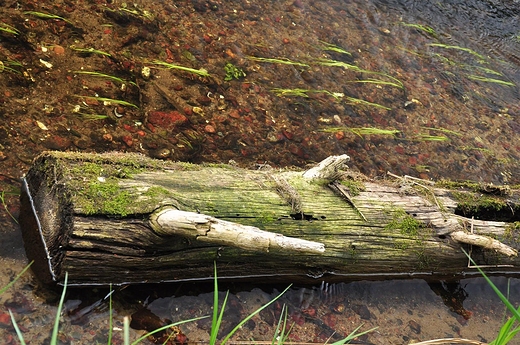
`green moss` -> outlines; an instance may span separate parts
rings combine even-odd
[[[151,186],[147,191],[143,193],[144,196],[152,198],[161,197],[162,197],[172,194],[166,188],[158,186]]]
[[[407,250],[410,246],[410,241],[404,240],[395,240],[394,244],[394,248],[395,248],[399,250]]]
[[[350,257],[354,262],[355,263],[357,263],[359,258],[359,253],[357,250],[355,245],[354,244],[350,244],[347,251]]]
[[[415,251],[418,260],[417,263],[417,268],[421,270],[423,270],[431,268],[431,266],[434,260],[431,257],[426,254],[424,250],[419,250],[421,251]]]
[[[128,215],[128,207],[132,204],[133,200],[129,192],[120,189],[116,179],[104,182],[97,181],[90,184],[82,196],[80,206],[87,215],[96,213],[121,216],[123,217]]]
[[[475,191],[478,191],[480,188],[480,184],[475,182],[469,181],[455,181],[443,179],[435,183],[435,186],[440,188],[444,188],[452,190],[463,189]]]
[[[504,232],[503,239],[506,241],[517,243],[519,242],[520,228],[520,221],[516,221],[507,225]]]
[[[346,180],[342,180],[341,183],[342,185],[346,186],[349,190],[352,197],[357,196],[359,195],[361,191],[365,191],[366,190],[365,186],[362,182],[354,180],[348,179]]]
[[[422,223],[411,216],[404,210],[404,209],[400,208],[395,210],[393,214],[393,219],[384,227],[389,230],[394,229],[398,229],[402,235],[408,236],[416,238],[419,234],[419,230],[422,226]]]
[[[510,208],[506,201],[502,200],[501,198],[488,195],[477,194],[468,192],[453,192],[452,195],[454,199],[458,202],[457,208],[462,214],[467,215],[478,215],[491,213],[496,212],[496,213],[500,212],[504,210],[509,210]]]

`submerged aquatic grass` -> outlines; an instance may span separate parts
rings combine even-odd
[[[403,85],[392,82],[375,79],[361,79],[363,80],[347,81],[347,83],[364,83],[371,84],[386,85],[395,87],[399,88],[403,88]]]
[[[15,277],[12,281],[0,289],[0,295],[4,293],[6,291],[17,282],[22,275],[31,267],[34,261],[32,261],[27,265],[26,265],[22,271],[18,274]]]
[[[469,48],[462,47],[453,45],[449,45],[438,43],[431,43],[427,45],[434,47],[438,47],[446,49],[453,49],[466,52],[471,54],[480,59],[483,61],[485,61],[485,57],[482,55]]]
[[[388,74],[382,72],[374,71],[363,69],[355,65],[347,63],[341,61],[326,59],[317,59],[313,61],[319,65],[330,67],[339,67],[356,72],[360,73],[376,75],[384,77],[389,79],[395,82],[394,85],[399,88],[404,89],[404,84],[398,79]]]
[[[266,58],[251,56],[247,56],[247,59],[260,62],[269,63],[282,64],[299,66],[306,67],[310,67],[308,64],[291,60],[286,58]]]
[[[467,75],[468,78],[474,80],[484,82],[494,83],[496,84],[508,86],[515,86],[517,85],[512,82],[506,81],[498,79],[491,78],[474,75]]]
[[[331,51],[347,55],[352,56],[352,54],[344,49],[333,44],[323,41],[319,40],[321,41],[319,41],[322,45],[321,49],[325,51]]]
[[[104,56],[111,57],[111,54],[91,47],[89,48],[79,48],[73,45],[72,44],[69,48],[80,53],[87,54],[95,54]]]
[[[342,93],[337,92],[333,92],[326,90],[302,89],[297,88],[295,89],[289,89],[275,88],[271,90],[278,96],[297,97],[309,98],[309,94],[313,93],[316,94],[324,94],[333,97],[336,101],[345,100],[347,104],[354,105],[358,105],[374,107],[387,110],[391,110],[392,109],[383,105],[352,97],[346,96]]]
[[[100,72],[92,71],[73,71],[73,73],[87,75],[95,77],[108,79],[119,82],[119,83],[124,84],[128,83],[133,85],[137,85],[136,83],[131,81],[127,81],[121,78],[111,75],[105,74]]]
[[[334,127],[330,128],[323,129],[320,131],[327,132],[334,132],[345,131],[350,132],[359,136],[362,137],[366,135],[387,135],[394,136],[400,132],[399,130],[391,129],[384,129],[373,127],[362,127],[358,128],[344,127]]]
[[[452,134],[460,137],[464,136],[461,133],[451,130],[440,127],[436,128],[437,127],[427,127],[421,126],[422,129],[424,129],[432,131],[439,131],[448,134]]]
[[[191,73],[205,77],[209,77],[210,75],[206,70],[202,68],[200,69],[196,69],[168,63],[164,61],[158,60],[154,60],[152,63],[156,65],[162,66],[171,69],[179,70]]]
[[[413,140],[418,141],[450,141],[450,139],[448,137],[444,136],[439,136],[423,134],[419,134],[416,138],[415,136]]]
[[[87,96],[78,95],[74,95],[74,97],[82,98],[102,102],[106,104],[115,104],[123,106],[127,106],[136,108],[140,108],[138,106],[132,103],[122,100],[107,98],[103,97]]]
[[[25,11],[24,14],[29,15],[31,15],[37,17],[41,19],[53,19],[65,21],[67,23],[71,25],[73,25],[73,23],[67,19],[57,15],[35,11]]]
[[[5,60],[7,61],[1,61],[0,59],[0,73],[7,71],[12,73],[16,73],[20,74],[21,72],[14,68],[12,67],[22,67],[22,64],[17,61],[9,59]]]
[[[19,35],[20,33],[21,32],[12,26],[2,22],[0,22],[0,31],[16,35]]]
[[[424,25],[415,23],[411,23],[401,22],[400,24],[407,27],[411,27],[423,32],[424,32],[431,36],[435,38],[437,37],[437,34],[434,29],[427,25]]]

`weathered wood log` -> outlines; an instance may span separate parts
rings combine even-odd
[[[24,179],[20,220],[27,256],[34,261],[33,271],[45,283],[62,283],[67,271],[70,285],[96,285],[210,279],[216,260],[220,278],[290,280],[303,282],[406,277],[443,278],[475,273],[460,248],[472,249],[472,258],[496,272],[518,272],[520,261],[517,255],[519,222],[518,191],[474,184],[431,185],[426,181],[392,175],[387,179],[375,182],[341,168],[348,156],[329,157],[317,167],[306,171],[264,169],[248,170],[229,165],[198,165],[158,161],[134,154],[94,154],[49,152],[38,157]]]

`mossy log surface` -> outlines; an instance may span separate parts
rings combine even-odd
[[[283,280],[301,282],[420,277],[425,278],[449,278],[474,273],[461,249],[469,250],[471,246],[452,238],[450,233],[484,235],[491,241],[504,243],[513,252],[506,254],[472,245],[472,256],[479,265],[488,265],[487,271],[517,273],[520,261],[516,255],[519,221],[518,191],[491,188],[493,195],[468,185],[443,184],[427,185],[419,181],[392,177],[376,182],[346,171],[338,171],[333,178],[305,178],[302,170],[248,170],[228,165],[198,165],[158,161],[133,154],[93,154],[48,152],[38,157],[24,179],[20,220],[27,256],[34,261],[33,270],[44,283],[62,283],[67,271],[70,285],[97,285],[211,279],[215,260],[220,278],[253,280],[258,278],[272,282]],[[206,222],[210,228],[219,222],[222,230],[230,224],[275,234],[282,239],[295,239],[311,245],[312,249],[281,245],[255,248],[256,240],[243,244],[231,241],[208,240],[199,227]],[[157,228],[158,213],[166,209],[186,211],[186,217],[174,221],[173,229],[162,230]],[[194,234],[176,232],[180,221],[187,230],[199,231]],[[479,213],[485,213],[485,220],[479,219]]]

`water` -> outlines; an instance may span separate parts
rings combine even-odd
[[[265,161],[275,166],[300,165],[334,154],[348,153],[352,158],[351,168],[377,178],[389,171],[426,178],[447,178],[516,184],[520,182],[518,137],[519,133],[520,35],[518,1],[296,1],[281,2],[237,1],[136,2],[137,6],[161,16],[162,30],[156,31],[141,18],[141,26],[102,16],[98,21],[92,8],[51,8],[76,20],[84,14],[87,28],[85,43],[114,52],[132,47],[121,58],[132,55],[162,59],[167,46],[177,63],[205,66],[216,75],[227,60],[246,70],[247,78],[219,88],[196,81],[190,82],[164,71],[154,72],[183,92],[201,95],[195,100],[184,94],[176,101],[205,110],[205,116],[190,115],[190,127],[173,128],[174,135],[143,127],[141,113],[128,109],[122,119],[88,122],[69,111],[75,103],[67,103],[60,94],[76,94],[89,89],[137,101],[131,91],[123,95],[118,87],[72,77],[66,82],[63,71],[111,66],[99,57],[56,59],[51,55],[33,55],[23,61],[38,84],[17,90],[21,78],[3,72],[0,143],[3,160],[2,191],[17,191],[16,177],[27,168],[32,157],[46,148],[61,149],[138,151],[160,158],[167,152],[170,159],[225,162],[231,158],[246,166]],[[429,284],[420,280],[345,283],[292,288],[281,300],[246,324],[239,333],[240,339],[270,340],[284,303],[288,306],[289,320],[295,324],[290,340],[316,342],[347,334],[363,323],[363,328],[380,327],[361,341],[376,344],[406,344],[413,341],[455,336],[491,342],[503,319],[504,309],[482,278],[451,283]],[[156,327],[164,322],[211,314],[212,286],[183,284],[119,290],[114,293],[115,343],[120,342],[123,316],[133,314],[141,327]],[[12,309],[27,339],[38,345],[50,334],[59,294],[43,289],[27,274],[10,291],[1,297],[0,332],[6,341],[14,335],[6,309]],[[108,332],[107,290],[70,291],[62,323],[63,343],[105,343]],[[230,283],[231,295],[223,326],[228,332],[238,320],[276,296],[285,286],[247,286]],[[2,237],[1,254],[3,265],[0,284],[4,285],[25,266],[23,246],[16,224],[3,212],[0,219]],[[38,32],[39,40],[30,44],[71,46],[78,37],[52,22],[45,22],[52,30]],[[181,329],[191,341],[208,340],[208,320],[183,325]],[[272,93],[273,88],[324,90],[343,94],[341,101],[324,92],[311,93],[308,97],[277,96]],[[146,114],[164,106],[164,100],[143,82],[143,96],[154,101],[142,106]],[[518,280],[494,279],[504,292],[508,285],[513,304],[518,305],[520,284]],[[289,59],[311,65],[307,68],[248,60],[249,56]],[[1,39],[1,58],[23,55],[20,48],[9,39]],[[395,136],[359,134],[348,129],[370,127],[399,130]],[[363,73],[346,68],[317,65],[316,59],[336,60],[363,69]],[[50,60],[58,67],[43,72],[29,61]],[[5,6],[3,18],[20,18],[14,2]],[[92,114],[113,114],[101,104],[90,104]],[[323,41],[344,49],[353,55],[323,49]],[[16,196],[7,195],[6,202],[13,214],[17,212]],[[128,37],[128,45],[111,45],[121,37]],[[35,120],[47,124],[48,131],[36,129]],[[231,100],[222,111],[219,95]],[[361,104],[345,100],[345,96],[369,102]],[[51,84],[51,91],[37,93],[38,89]],[[402,81],[404,88],[380,82],[394,83]],[[34,21],[33,29],[45,23]],[[141,331],[132,330],[134,339]],[[106,37],[112,29],[117,35]]]

